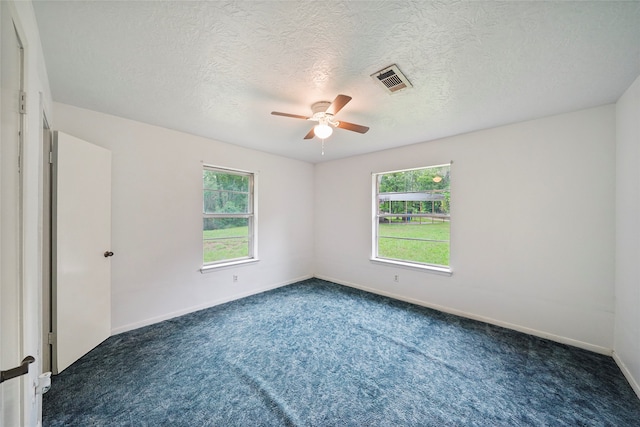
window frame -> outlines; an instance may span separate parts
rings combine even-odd
[[[248,255],[235,258],[231,258],[204,263],[204,236],[201,237],[201,260],[202,266],[200,270],[203,273],[208,272],[225,267],[240,265],[259,261],[258,255],[257,222],[258,217],[257,212],[257,185],[258,177],[257,173],[249,171],[206,164],[202,164],[202,172],[210,171],[247,177],[249,178],[248,201],[247,213],[206,213],[204,205],[204,196],[206,189],[202,180],[201,183],[202,187],[201,198],[202,221],[209,218],[246,218],[248,221]],[[200,226],[203,233],[204,227]]]
[[[379,230],[380,218],[388,216],[401,217],[405,217],[409,216],[414,217],[426,216],[428,214],[381,214],[379,211],[379,181],[378,177],[389,174],[444,167],[449,167],[449,173],[454,161],[447,163],[403,169],[378,172],[372,172],[372,229],[371,252],[370,261],[376,263],[387,265],[391,265],[405,268],[431,272],[451,276],[453,272],[451,265],[451,231],[449,235],[449,265],[445,266],[436,264],[431,264],[408,260],[394,259],[381,257],[378,252],[379,246]],[[449,224],[451,224],[451,203],[449,200]],[[449,184],[449,192],[451,192],[451,181]]]

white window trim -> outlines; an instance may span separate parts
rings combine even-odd
[[[453,276],[453,271],[450,267],[431,265],[428,264],[412,263],[404,261],[394,260],[382,258],[375,258],[374,257],[370,258],[370,262],[386,265],[390,265],[403,268],[430,272],[442,275],[449,276]]]
[[[378,257],[378,187],[377,178],[379,175],[418,170],[448,166],[452,166],[453,160],[449,163],[428,166],[371,173],[372,181],[372,196],[371,200],[372,204],[372,216],[371,220],[372,228],[372,243],[371,241],[372,254],[369,261],[376,264],[389,265],[410,269],[430,272],[443,275],[450,276],[453,274],[453,270],[450,266],[444,266],[384,258]],[[448,243],[451,244],[451,239]]]
[[[250,241],[249,245],[252,256],[221,261],[212,263],[204,264],[201,257],[202,265],[200,269],[200,273],[206,273],[229,267],[255,263],[259,261],[258,252],[258,184],[259,176],[258,172],[237,169],[202,163],[202,170],[210,169],[214,169],[218,171],[239,174],[245,174],[252,175],[253,179],[252,188],[252,197],[251,204],[253,212],[253,235],[249,236]]]
[[[227,261],[229,262],[220,262],[216,264],[208,264],[204,265],[200,268],[200,272],[204,274],[228,267],[240,266],[240,265],[256,263],[260,260],[254,257],[255,258],[232,260]]]

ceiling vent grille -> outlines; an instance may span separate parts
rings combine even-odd
[[[408,79],[402,73],[397,66],[394,64],[376,72],[371,75],[373,79],[381,83],[389,93],[394,93],[407,88],[411,88],[412,86]]]

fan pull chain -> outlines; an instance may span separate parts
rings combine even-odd
[[[320,140],[322,141],[322,156],[324,156],[325,152],[324,153],[325,141],[324,139]]]

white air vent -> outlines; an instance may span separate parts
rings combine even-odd
[[[403,89],[412,87],[411,83],[408,80],[401,72],[397,66],[394,64],[377,72],[376,72],[371,75],[373,79],[381,83],[389,93],[394,93]]]

